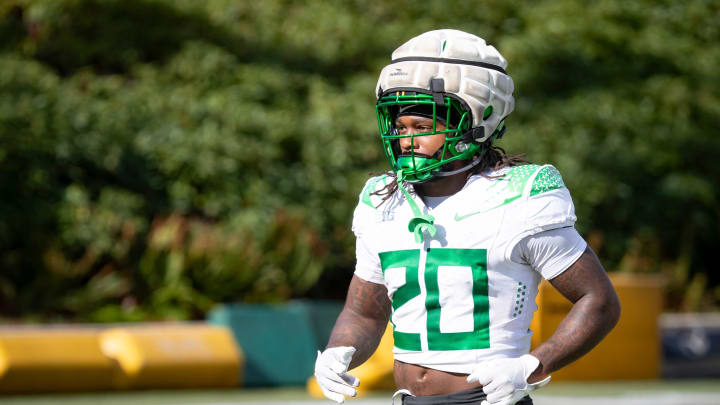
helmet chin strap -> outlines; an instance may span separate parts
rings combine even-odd
[[[404,170],[401,169],[396,172],[398,188],[404,195],[413,212],[414,216],[408,223],[408,230],[413,233],[417,243],[422,243],[425,236],[424,231],[432,238],[436,235],[437,229],[434,225],[434,217],[428,214],[423,214],[418,206],[408,191],[404,188],[403,183],[405,180]],[[448,172],[437,172],[432,177],[446,177],[467,171],[476,166],[480,163],[485,152],[483,149],[478,157],[469,164],[459,169]]]
[[[467,171],[478,165],[481,161],[484,154],[484,149],[477,158],[467,165],[459,169],[454,170],[448,172],[440,171],[434,174],[433,177],[446,177],[450,176]]]
[[[424,232],[427,232],[431,238],[435,236],[437,232],[436,228],[433,224],[435,218],[428,214],[423,214],[418,206],[410,194],[403,186],[404,178],[404,173],[402,169],[397,171],[397,176],[396,180],[399,188],[404,195],[409,204],[414,216],[408,223],[408,230],[414,234],[415,240],[418,244],[424,242]]]

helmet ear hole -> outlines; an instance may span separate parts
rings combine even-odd
[[[493,112],[493,108],[492,106],[488,106],[484,111],[483,116],[483,120],[486,120],[491,116]]]

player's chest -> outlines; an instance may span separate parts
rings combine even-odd
[[[505,207],[498,208],[493,210],[487,210],[482,207],[477,208],[463,204],[454,204],[452,200],[432,209],[428,209],[423,206],[423,213],[431,215],[434,219],[433,224],[437,231],[433,237],[425,233],[424,243],[417,243],[408,226],[413,217],[411,210],[397,210],[393,213],[391,219],[382,221],[375,224],[374,240],[379,251],[399,250],[425,248],[425,249],[440,248],[472,249],[485,248],[496,245],[502,240],[505,228],[504,224],[508,222],[507,211]]]

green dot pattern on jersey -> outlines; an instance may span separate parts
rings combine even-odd
[[[551,166],[545,166],[538,174],[535,178],[530,194],[531,196],[543,193],[552,190],[563,188],[565,187],[561,176],[558,170]]]
[[[538,167],[537,165],[528,164],[514,167],[507,173],[506,178],[508,190],[512,193],[521,193],[530,177],[534,174]]]
[[[526,299],[527,285],[521,282],[518,282],[518,286],[517,290],[516,299],[514,307],[513,317],[516,317],[522,314],[524,309],[524,304]]]

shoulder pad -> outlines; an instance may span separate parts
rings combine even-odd
[[[533,164],[527,164],[523,165],[510,167],[508,171],[504,174],[504,178],[509,182],[509,186],[512,190],[521,194],[540,166]]]
[[[544,165],[539,171],[535,177],[530,192],[530,196],[532,196],[556,189],[566,188],[565,187],[562,177],[556,168],[550,165]]]
[[[574,206],[569,191],[565,186],[561,176],[557,169],[551,165],[538,166],[532,178],[532,184],[528,184],[527,194],[526,216],[527,222],[525,228],[533,233],[573,225],[577,219],[574,212]]]

